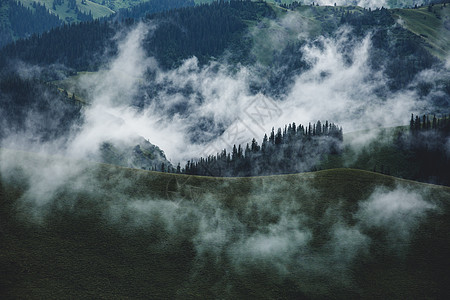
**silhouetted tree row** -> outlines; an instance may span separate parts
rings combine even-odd
[[[410,125],[410,133],[416,135],[420,132],[425,132],[431,130],[440,132],[446,135],[450,135],[450,116],[444,115],[440,118],[436,118],[434,114],[432,118],[428,115],[424,115],[421,117],[417,115],[414,118],[414,114],[411,114]]]
[[[413,165],[417,166],[417,171],[412,174],[408,174],[410,179],[434,183],[439,184],[450,185],[450,150],[449,146],[450,136],[450,116],[444,115],[440,117],[425,115],[421,116],[423,117],[411,115],[410,124],[410,130],[399,135],[398,142],[399,150],[404,152]]]
[[[284,129],[280,128],[275,132],[274,127],[269,135],[265,135],[260,146],[255,139],[244,147],[240,145],[234,145],[230,153],[225,149],[220,153],[203,158],[203,157],[196,161],[188,161],[185,168],[181,171],[187,174],[213,176],[253,176],[279,174],[294,173],[315,170],[317,164],[324,154],[336,154],[340,152],[342,139],[343,141],[342,129],[334,124],[327,121],[323,124],[319,121],[315,124],[310,124],[306,127],[302,125],[298,126],[294,123],[287,125]]]
[[[303,3],[302,2],[294,1],[290,3],[282,3],[281,2],[280,7],[282,7],[286,9],[294,10],[299,7],[303,5]]]
[[[33,2],[33,10],[14,0],[2,0],[0,4],[0,15],[2,10],[4,14],[0,16],[0,47],[9,43],[18,38],[24,38],[30,36],[35,33],[41,33],[58,26],[62,25],[63,22],[56,16],[50,13],[45,5],[42,5],[37,2]]]

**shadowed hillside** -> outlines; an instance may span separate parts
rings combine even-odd
[[[245,178],[224,178],[202,177],[142,171],[3,151],[1,159],[0,221],[1,229],[1,291],[8,298],[89,297],[112,298],[278,298],[282,299],[328,297],[346,298],[351,297],[378,298],[421,297],[444,298],[450,278],[445,265],[449,263],[450,238],[447,229],[450,225],[449,210],[450,189],[442,187],[422,184],[364,171],[341,169],[291,175]],[[11,160],[20,157],[21,164]]]

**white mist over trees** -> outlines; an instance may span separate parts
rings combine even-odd
[[[1,109],[0,192],[0,291],[13,298],[58,297],[247,299],[362,298],[446,298],[450,279],[446,267],[450,245],[450,193],[449,188],[391,177],[374,153],[401,162],[443,155],[438,167],[446,173],[449,160],[449,117],[425,115],[427,110],[446,110],[450,65],[432,57],[403,26],[385,10],[333,11],[329,24],[319,29],[311,22],[315,7],[305,7],[306,13],[288,11],[257,1],[222,2],[150,16],[138,21],[81,23],[0,49],[0,63],[15,71],[0,70],[0,85]],[[32,60],[11,66],[17,60],[46,49],[50,49],[38,66],[28,65]],[[84,33],[87,43],[59,51],[45,41],[75,45]],[[213,29],[226,35],[206,36],[198,24],[221,24]],[[325,158],[342,163],[337,168],[317,171]],[[359,159],[365,159],[365,171],[346,168]],[[180,161],[178,172],[186,174],[151,172],[171,170]],[[70,66],[58,65],[71,53]],[[90,63],[92,54],[91,72],[77,72]],[[8,56],[12,48],[22,51],[19,56]],[[62,37],[79,32],[70,43]],[[249,60],[237,61],[243,51]],[[422,173],[420,163],[409,165]],[[391,3],[374,0],[373,5]],[[357,131],[352,141],[347,134]],[[240,30],[227,30],[227,24]]]

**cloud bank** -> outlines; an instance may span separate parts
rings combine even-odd
[[[380,7],[389,8],[394,8],[413,7],[416,5],[420,6],[425,2],[421,0],[335,0],[337,1],[329,0],[317,0],[315,1],[304,1],[308,4],[316,3],[314,4],[333,6],[336,2],[336,5],[341,6],[345,6],[354,5],[367,8],[382,8]]]
[[[342,28],[336,37],[322,37],[302,47],[305,62],[309,65],[308,69],[293,79],[293,84],[276,97],[253,91],[251,87],[253,82],[265,82],[252,66],[229,67],[225,62],[213,62],[201,67],[195,57],[188,59],[178,68],[167,71],[160,69],[154,59],[145,56],[141,43],[147,29],[145,25],[141,24],[130,32],[121,45],[119,55],[113,59],[109,66],[97,75],[87,75],[81,81],[88,93],[91,104],[86,110],[86,123],[81,134],[74,138],[71,148],[82,155],[94,150],[101,141],[107,139],[125,140],[135,132],[162,148],[173,162],[185,161],[202,155],[215,154],[224,148],[230,149],[235,144],[246,143],[255,137],[258,141],[273,127],[283,127],[288,123],[306,124],[320,120],[329,120],[342,126],[346,132],[383,126],[392,126],[405,123],[405,116],[422,109],[428,103],[412,90],[405,90],[380,96],[376,91],[386,90],[387,80],[381,71],[375,72],[369,66],[368,61],[371,48],[370,35],[359,41],[351,40],[351,28]],[[132,106],[137,97],[146,104],[142,107]],[[151,78],[146,83],[144,78]]]

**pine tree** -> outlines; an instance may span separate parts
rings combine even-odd
[[[282,142],[282,133],[281,128],[278,128],[277,133],[275,137],[275,139],[274,144],[276,145],[280,145]]]
[[[264,134],[264,136],[261,147],[261,151],[264,153],[266,152],[268,143],[268,139],[267,134]]]
[[[274,127],[272,127],[272,129],[269,140],[270,144],[273,144],[271,145],[275,144],[275,138]]]

